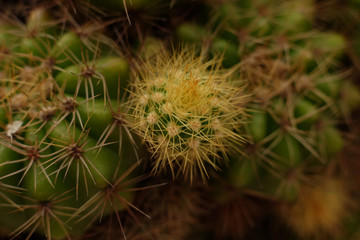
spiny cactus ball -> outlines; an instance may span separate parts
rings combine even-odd
[[[231,71],[226,72],[220,69],[220,61],[215,58],[210,61],[205,61],[202,57],[197,57],[191,49],[186,48],[171,55],[167,53],[158,53],[154,60],[146,61],[134,84],[131,96],[130,105],[134,108],[131,115],[133,127],[148,145],[154,157],[153,168],[154,174],[170,169],[174,177],[181,172],[186,178],[192,180],[195,174],[199,173],[203,179],[209,178],[207,170],[208,165],[216,169],[219,159],[226,159],[226,155],[231,147],[244,141],[243,137],[240,133],[241,125],[245,114],[244,103],[246,99],[241,87],[230,82]]]

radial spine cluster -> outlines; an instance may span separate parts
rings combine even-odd
[[[216,59],[208,61],[200,57],[196,57],[192,49],[183,49],[172,56],[167,53],[157,54],[156,59],[145,62],[141,72],[134,84],[131,99],[133,127],[149,146],[154,157],[153,170],[156,173],[170,168],[173,175],[181,173],[192,180],[195,174],[199,173],[204,178],[208,177],[207,169],[211,167],[217,169],[219,160],[226,158],[228,151],[245,141],[240,131],[245,113],[244,103],[246,99],[241,86],[236,86],[230,82],[231,71],[226,72],[219,69],[219,65]]]

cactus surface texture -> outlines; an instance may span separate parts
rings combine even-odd
[[[0,1],[0,239],[90,240],[94,239],[169,240],[244,240],[272,239],[311,240],[357,240],[360,236],[360,196],[359,161],[360,125],[358,121],[360,106],[360,5],[358,0],[253,0],[122,0],[94,0]]]

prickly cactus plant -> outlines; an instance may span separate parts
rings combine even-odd
[[[356,84],[357,61],[356,22],[349,24],[342,31],[334,21],[334,12],[329,7],[338,1],[257,0],[253,1],[219,0],[150,1],[74,0],[41,2],[33,0],[29,5],[19,1],[4,4],[6,10],[0,19],[0,236],[12,239],[202,239],[295,239],[335,240],[356,239],[360,223],[357,203],[360,195],[351,178],[345,178],[349,172],[356,172],[356,167],[344,171],[349,147],[358,140],[355,110],[360,106],[360,92]],[[344,9],[358,6],[357,2],[348,0]]]
[[[244,140],[240,132],[245,113],[244,109],[245,97],[240,83],[236,85],[230,82],[231,73],[222,71],[215,59],[208,61],[194,55],[194,49],[184,49],[170,56],[169,53],[158,54],[154,61],[146,62],[134,84],[130,102],[133,109],[131,113],[133,127],[149,146],[154,157],[153,168],[153,173],[170,170],[173,176],[181,173],[192,180],[195,174],[199,173],[204,178],[208,177],[207,168],[218,168],[219,159],[227,158],[228,151],[235,151]]]
[[[316,227],[305,229],[307,219],[302,219],[302,223],[291,221],[292,209],[302,206],[311,209],[310,205],[315,203],[304,203],[302,199],[306,199],[308,186],[333,184],[330,176],[321,181],[319,176],[330,174],[339,175],[339,154],[346,146],[345,133],[340,130],[340,126],[352,126],[351,114],[359,105],[359,92],[351,80],[352,74],[343,68],[340,63],[344,58],[347,46],[346,39],[341,35],[332,31],[325,31],[314,28],[315,1],[298,2],[294,1],[259,1],[251,2],[223,1],[208,1],[208,7],[212,10],[212,24],[204,25],[197,19],[178,25],[176,32],[177,41],[184,41],[193,43],[207,51],[210,57],[222,53],[224,67],[239,66],[238,80],[246,83],[245,93],[251,95],[246,107],[250,116],[246,122],[246,136],[248,140],[244,148],[244,154],[230,157],[230,168],[225,168],[222,181],[213,184],[215,208],[212,212],[218,212],[217,218],[223,219],[222,231],[213,231],[221,238],[240,239],[249,228],[256,228],[254,221],[258,215],[258,208],[245,208],[264,201],[294,204],[282,214],[275,215],[284,223],[300,238],[313,238],[323,239],[335,234],[336,226],[344,221],[349,205],[349,193],[339,191],[334,194],[328,190],[325,194],[330,194],[339,205],[338,211],[330,218],[325,214],[329,212],[326,198],[320,205],[324,209],[319,216],[311,216]],[[244,229],[234,234],[238,228]],[[224,212],[231,207],[232,211]],[[346,90],[349,85],[352,90]],[[319,189],[310,187],[314,191]],[[313,194],[324,194],[317,192]]]
[[[0,124],[1,128],[0,142],[1,224],[13,239],[24,234],[28,238],[35,234],[50,239],[71,239],[77,235],[81,236],[94,221],[101,221],[101,217],[113,214],[119,215],[122,210],[139,211],[132,203],[136,184],[142,179],[135,174],[138,164],[135,152],[125,154],[124,149],[132,145],[134,141],[121,117],[121,110],[117,106],[128,80],[129,72],[127,60],[118,53],[116,46],[111,40],[93,29],[90,25],[74,30],[61,27],[67,24],[65,20],[54,20],[45,9],[40,8],[32,11],[25,23],[9,18],[1,19],[1,94],[0,98],[1,114]],[[121,225],[120,217],[117,222]]]

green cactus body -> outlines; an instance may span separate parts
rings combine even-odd
[[[81,236],[96,217],[109,215],[135,207],[132,203],[135,192],[128,189],[135,187],[137,173],[132,166],[137,158],[133,152],[128,153],[129,145],[133,145],[131,133],[127,131],[126,140],[122,141],[122,135],[116,134],[116,130],[125,126],[125,122],[120,121],[119,99],[123,99],[129,76],[129,66],[126,60],[118,55],[116,50],[97,39],[101,39],[101,33],[92,39],[91,33],[83,35],[67,30],[58,31],[59,23],[52,20],[46,11],[32,12],[23,28],[34,34],[16,42],[12,39],[19,39],[20,27],[1,22],[0,45],[9,49],[9,58],[1,62],[0,107],[0,126],[2,131],[0,137],[0,183],[1,219],[9,214],[9,223],[0,224],[6,227],[14,238],[24,234],[30,236],[35,233],[50,239],[70,239],[76,235]],[[104,209],[100,208],[91,209],[87,207],[90,199],[98,196],[95,203],[101,201],[108,202],[108,192],[114,192],[113,202]],[[22,191],[16,194],[11,194],[18,184]],[[115,142],[120,144],[115,148],[121,155],[111,149]],[[18,219],[17,227],[14,221]]]
[[[317,106],[315,105],[310,101],[304,98],[303,99],[299,99],[295,105],[294,112],[294,116],[299,119],[298,124],[299,129],[310,129],[313,124],[318,120],[320,116]]]
[[[347,81],[340,87],[339,102],[338,101],[339,106],[342,110],[345,115],[348,116],[349,114],[360,106],[360,90],[352,83],[348,81]]]
[[[209,48],[210,55],[213,57],[218,57],[216,56],[222,55],[223,59],[222,64],[224,67],[229,68],[235,65],[240,61],[237,45],[237,41],[232,38],[232,39],[225,37],[218,37],[214,38],[206,29],[198,25],[189,23],[184,23],[177,28],[176,32],[179,39],[182,42],[197,44],[201,43],[205,45]]]
[[[83,178],[85,186],[89,184],[93,183],[100,188],[107,185],[109,180],[115,171],[114,167],[118,158],[118,155],[108,148],[104,148],[100,151],[96,141],[96,140],[84,133],[78,128],[73,129],[68,127],[64,120],[50,132],[50,137],[54,139],[59,139],[55,144],[59,150],[63,150],[50,164],[54,164],[60,160],[62,163],[58,171],[62,170],[67,172],[69,169],[69,178],[78,183],[80,171],[82,169]]]
[[[179,39],[183,42],[187,42],[191,43],[196,42],[201,42],[209,35],[204,28],[195,24],[188,23],[184,23],[176,29],[176,32]]]
[[[253,112],[251,115],[251,119],[249,123],[249,129],[250,135],[255,143],[259,142],[263,139],[264,139],[267,134],[267,127],[266,129],[267,123],[267,116],[266,112],[260,110],[260,111]]]
[[[223,63],[222,61],[223,66],[228,68],[233,66],[240,61],[240,58],[238,52],[237,46],[229,41],[219,38],[215,38],[211,45],[211,51],[215,54],[223,54]]]
[[[14,231],[19,227],[19,223],[24,222],[26,222],[27,218],[27,217],[24,213],[24,211],[19,210],[20,206],[23,202],[23,201],[22,197],[18,196],[12,192],[6,187],[8,191],[3,190],[5,189],[0,188],[1,192],[0,201],[0,224],[7,229],[7,233],[8,235],[13,231]],[[21,190],[15,190],[18,194],[21,193]],[[10,199],[10,204],[9,202]]]
[[[13,169],[11,166],[9,170],[8,168],[10,167],[3,164],[9,160],[16,160],[19,155],[15,152],[8,148],[3,145],[0,145],[0,148],[1,156],[3,156],[0,161],[1,161],[0,166],[0,172],[1,176],[5,175],[13,171]]]
[[[73,63],[71,62],[76,60],[70,60],[73,59],[68,57],[74,57],[78,59],[82,59],[81,52],[87,48],[83,47],[82,48],[81,39],[81,38],[73,32],[67,32],[61,36],[53,47],[50,53],[50,56],[54,57],[58,67],[64,68],[72,64]]]
[[[246,159],[241,161],[236,161],[228,170],[227,174],[229,181],[234,187],[241,188],[245,188],[252,184],[256,180],[258,172],[258,169],[253,169],[257,167],[256,166],[250,159]]]
[[[106,57],[98,60],[96,63],[92,62],[88,63],[84,66],[74,65],[68,67],[62,72],[56,75],[55,79],[59,85],[66,85],[65,91],[70,94],[76,93],[80,96],[87,97],[93,97],[99,94],[103,96],[107,94],[112,98],[116,98],[119,93],[118,90],[118,86],[121,86],[121,95],[125,94],[123,89],[127,86],[128,74],[128,66],[126,61],[119,57]]]

